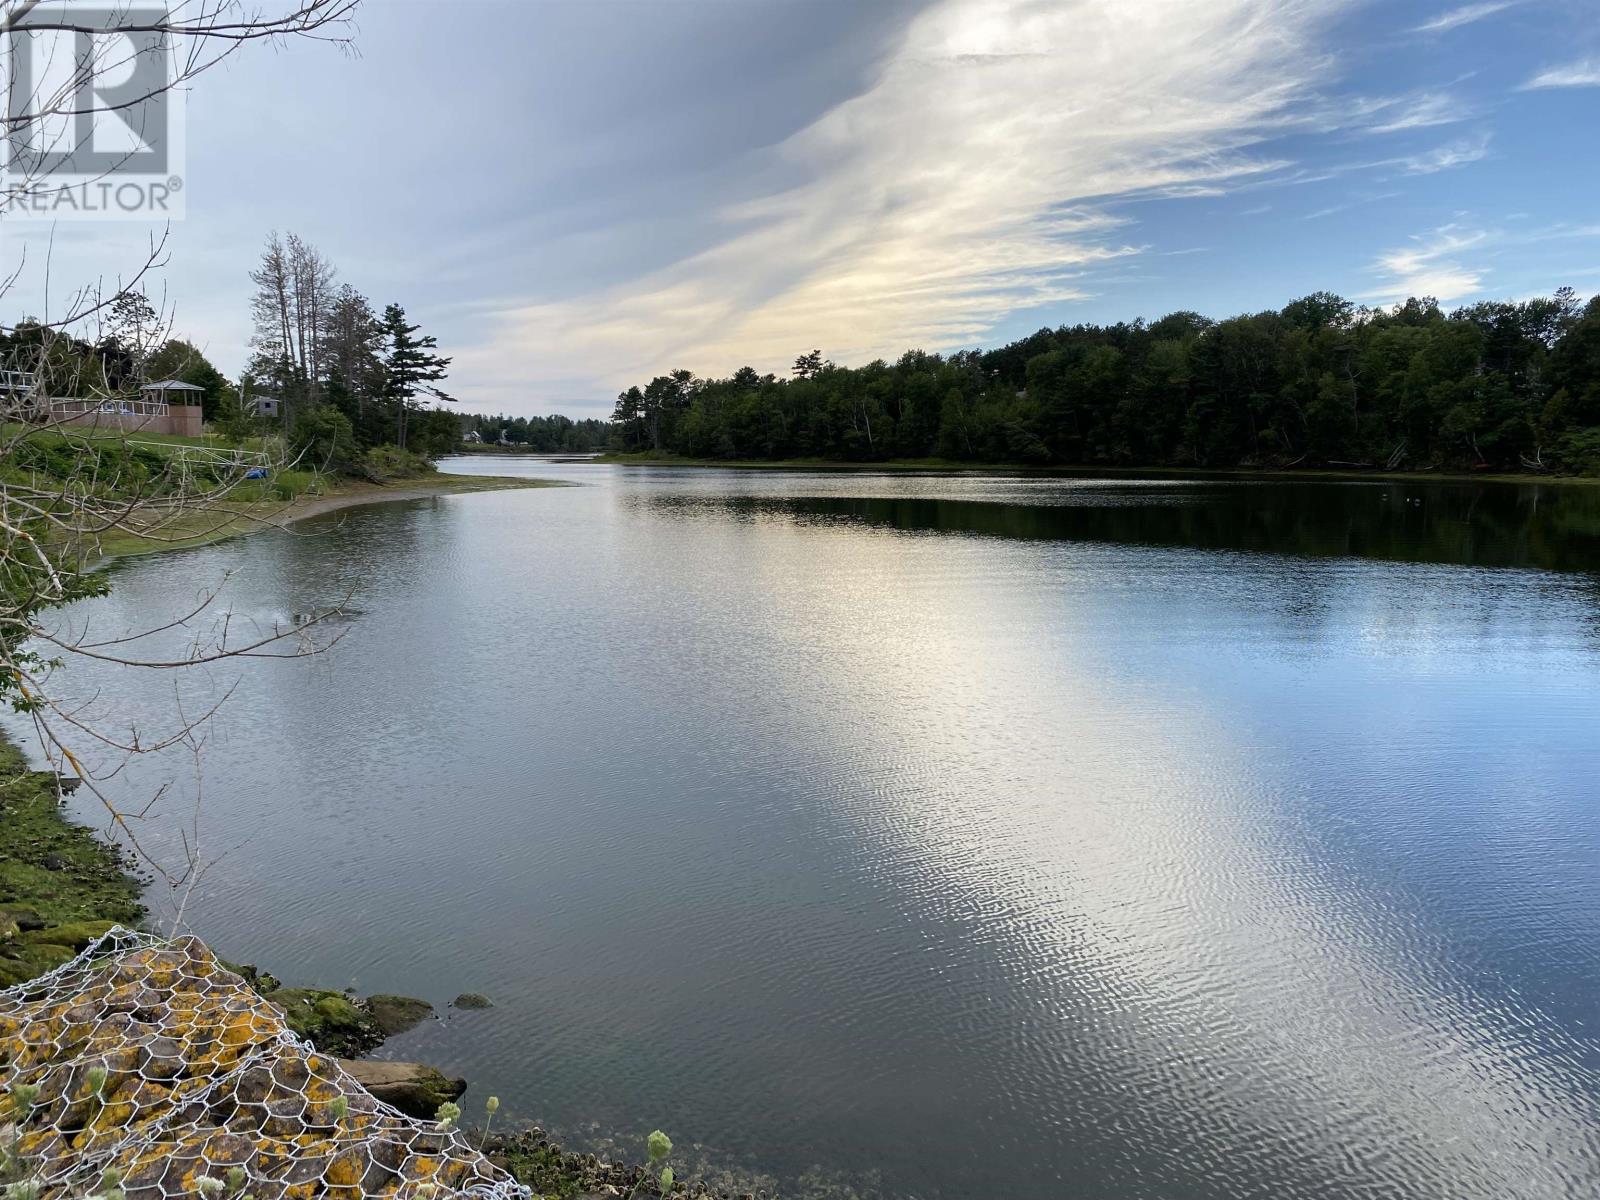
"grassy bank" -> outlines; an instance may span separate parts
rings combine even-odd
[[[288,466],[270,466],[264,479],[239,479],[240,465],[223,456],[234,453],[266,455],[262,463],[281,458],[281,445],[261,438],[236,443],[212,435],[196,438],[89,430],[33,429],[12,442],[0,471],[0,481],[59,495],[92,498],[97,513],[115,513],[115,521],[97,518],[109,528],[80,538],[74,549],[86,562],[198,545],[274,527],[350,505],[483,491],[556,485],[551,481],[518,478],[437,474],[425,461],[392,450],[371,474],[372,481]],[[191,509],[185,499],[208,492],[225,494]],[[18,435],[23,427],[3,425],[0,435]]]
[[[1017,463],[984,463],[934,458],[860,462],[813,458],[773,460],[740,460],[706,459],[645,452],[596,456],[590,461],[614,465],[785,471],[835,471],[845,473],[942,472],[1094,479],[1142,479],[1187,478],[1227,480],[1359,481],[1545,484],[1560,486],[1600,486],[1600,477],[1428,471],[1388,471],[1353,469],[1226,469],[1187,467],[1098,467],[1042,466]]]
[[[241,495],[203,512],[189,513],[167,520],[149,535],[118,529],[96,539],[99,557],[113,558],[201,545],[270,528],[280,528],[312,516],[359,505],[500,490],[562,486],[558,481],[505,477],[437,474],[382,484],[317,476],[308,486],[288,498]]]

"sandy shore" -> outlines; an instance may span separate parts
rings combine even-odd
[[[441,475],[433,479],[389,485],[352,482],[342,484],[329,493],[315,496],[303,496],[287,504],[277,513],[265,519],[262,523],[280,527],[354,506],[422,499],[438,496],[538,487],[566,486],[558,481],[494,476]]]

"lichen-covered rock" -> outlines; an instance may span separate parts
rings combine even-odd
[[[128,1200],[194,1200],[204,1179],[224,1180],[230,1170],[244,1171],[242,1188],[257,1200],[409,1200],[424,1180],[448,1193],[471,1189],[485,1200],[528,1200],[528,1192],[478,1154],[457,1130],[439,1130],[431,1120],[413,1120],[382,1104],[337,1064],[289,1033],[281,1010],[224,967],[194,938],[162,944],[145,935],[123,934],[68,964],[58,976],[0,992],[0,1042],[6,1061],[6,1088],[0,1091],[0,1125],[45,1200],[60,1200],[94,1193],[108,1168],[120,1173]],[[410,1082],[428,1088],[429,1115],[465,1085],[413,1066]],[[353,1004],[334,993],[340,1005],[310,1000],[311,1010],[345,1020]]]
[[[424,1119],[433,1117],[442,1104],[457,1100],[465,1093],[467,1086],[464,1080],[447,1078],[434,1068],[415,1063],[393,1062],[374,1060],[341,1061],[340,1066],[376,1098],[409,1115]]]
[[[460,1009],[485,1009],[493,1007],[493,1002],[486,996],[480,993],[472,992],[464,992],[456,997],[451,1006]]]

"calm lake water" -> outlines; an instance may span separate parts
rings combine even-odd
[[[229,666],[180,682],[190,710],[239,681],[204,750],[203,844],[222,857],[188,906],[190,925],[232,958],[255,961],[292,981],[448,999],[470,988],[495,999],[490,1011],[450,1013],[385,1048],[470,1077],[469,1115],[493,1092],[513,1118],[541,1118],[586,1145],[660,1128],[713,1164],[768,1171],[789,1198],[821,1184],[884,1197],[1585,1198],[1600,1190],[1600,489],[1415,483],[1289,483],[666,470],[492,458],[451,468],[560,478],[583,485],[354,509],[281,533],[119,565],[112,598],[73,611],[102,635],[168,613],[226,573],[233,620],[268,625],[357,589],[358,615],[326,658]],[[171,715],[173,677],[119,678],[73,668],[70,687],[156,729]],[[193,778],[178,758],[125,780],[128,794],[175,775],[150,834],[159,841],[190,816]]]

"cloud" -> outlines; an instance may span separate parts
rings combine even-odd
[[[1476,138],[1459,140],[1422,153],[1396,160],[1406,173],[1411,175],[1431,174],[1463,166],[1484,159],[1488,154],[1490,135],[1486,133]]]
[[[1481,290],[1482,272],[1460,262],[1461,252],[1483,246],[1491,240],[1488,232],[1449,225],[1412,238],[1413,245],[1384,253],[1374,262],[1373,271],[1388,277],[1382,286],[1367,294],[1369,298],[1396,301],[1415,296],[1432,296],[1444,302],[1472,296]]]
[[[1546,69],[1525,82],[1519,90],[1529,90],[1600,86],[1600,58],[1591,57],[1565,65]]]
[[[1478,116],[1478,108],[1454,89],[1471,77],[1466,75],[1443,84],[1394,94],[1369,95],[1358,93],[1333,94],[1315,98],[1312,102],[1286,112],[1284,120],[1285,128],[1313,134],[1346,134],[1353,137],[1368,134],[1387,134],[1460,122]]]
[[[1090,0],[1070,5],[1029,0],[944,0],[914,17],[870,87],[775,147],[773,168],[798,185],[715,213],[723,239],[697,255],[624,285],[502,311],[491,340],[457,356],[479,379],[496,372],[511,387],[519,364],[537,363],[545,378],[596,378],[615,386],[679,365],[722,374],[745,362],[776,370],[813,344],[840,362],[859,362],[917,346],[932,350],[973,344],[1012,311],[1085,296],[1095,268],[1138,251],[1121,241],[1106,204],[1114,198],[1177,189],[1211,194],[1283,164],[1263,161],[1253,150],[1333,69],[1315,43],[1345,0],[1224,0],[1198,7],[1185,0]]]
[[[1317,220],[1364,205],[1398,197],[1404,193],[1392,191],[1377,193],[1371,193],[1357,196],[1343,203],[1329,206],[1307,213],[1300,219],[1306,221]]]
[[[1379,109],[1378,119],[1364,126],[1368,133],[1391,133],[1458,122],[1474,115],[1474,110],[1452,93],[1441,91],[1424,93],[1388,101]]]
[[[1479,21],[1515,6],[1520,0],[1487,0],[1487,2],[1471,4],[1445,11],[1415,27],[1412,32],[1423,33],[1436,33],[1448,31]]]

